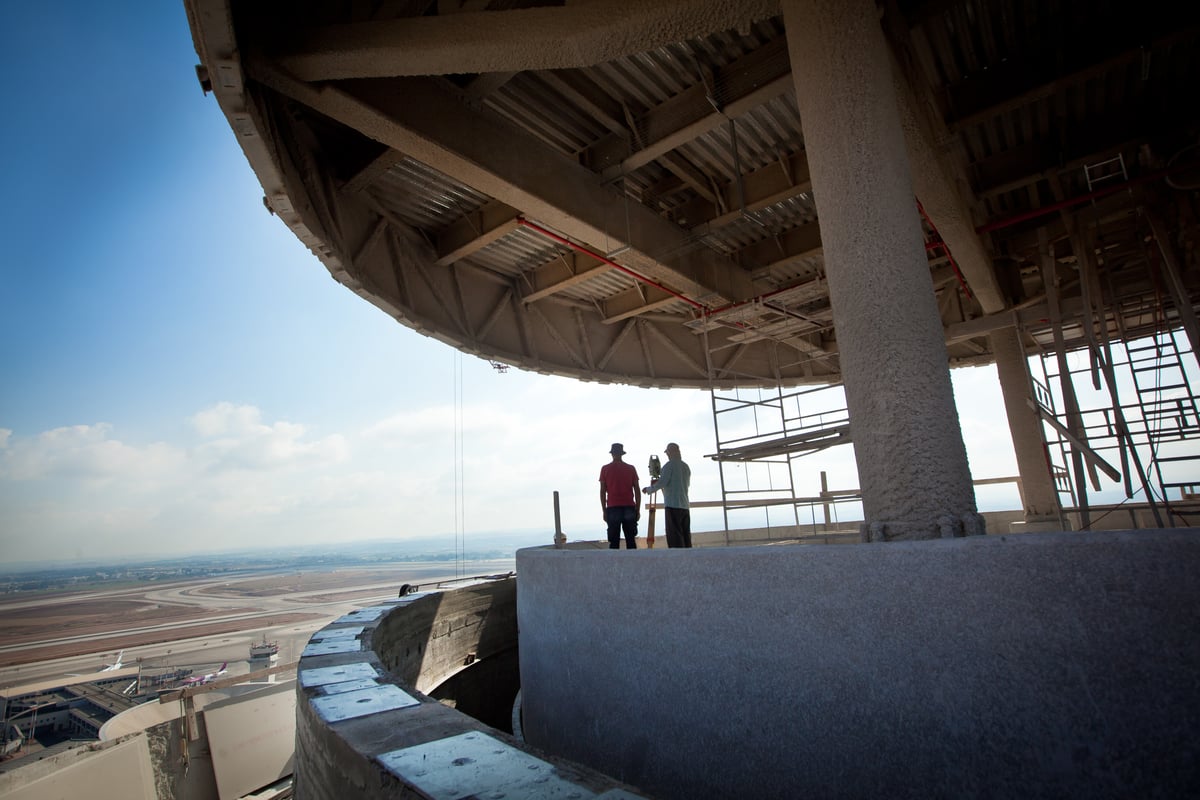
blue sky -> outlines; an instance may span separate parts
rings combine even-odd
[[[214,99],[203,95],[193,71],[197,61],[181,2],[27,4],[10,7],[0,37],[7,124],[1,127],[4,310],[0,328],[0,564],[46,559],[145,558],[252,546],[445,534],[540,529],[552,535],[552,491],[561,491],[563,528],[571,538],[602,538],[597,476],[611,441],[623,441],[643,476],[648,455],[675,439],[695,471],[692,499],[720,499],[718,468],[702,456],[715,450],[709,395],[697,390],[661,391],[589,384],[510,370],[506,373],[405,328],[334,282],[322,265],[262,205],[262,192]],[[993,369],[955,371],[965,441],[976,478],[1016,473]],[[811,484],[797,491],[815,494],[818,470],[828,469],[834,489],[857,483],[848,453],[813,458]],[[699,529],[720,527],[718,514],[698,514]]]

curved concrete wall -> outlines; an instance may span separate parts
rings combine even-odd
[[[632,797],[610,778],[558,759],[535,756],[508,736],[427,696],[438,684],[478,664],[509,658],[517,642],[514,577],[507,576],[461,583],[443,591],[413,594],[384,605],[365,608],[344,616],[315,634],[301,656],[298,672],[295,796],[299,800],[376,800],[423,797],[594,797],[603,793],[614,799]]]
[[[836,546],[780,546],[681,550],[595,551],[531,549],[517,552],[524,731],[529,743],[587,764],[663,798],[794,797],[1124,797],[1188,795],[1200,785],[1200,582],[1200,529],[1166,531],[1031,534]]]

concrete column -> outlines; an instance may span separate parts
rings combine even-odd
[[[864,506],[864,535],[868,540],[925,539],[986,532],[978,514],[952,389],[941,326],[927,263],[887,48],[873,1],[867,0],[783,0],[781,4],[788,37],[790,58],[816,202]]]
[[[1049,467],[1041,423],[1036,413],[1026,402],[1030,397],[1030,382],[1026,357],[1016,327],[1009,327],[994,331],[989,338],[995,355],[998,375],[1022,484],[1022,496],[1025,524],[1017,526],[1022,530],[1066,530],[1061,507]]]

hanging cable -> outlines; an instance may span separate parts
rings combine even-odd
[[[452,366],[454,401],[454,464],[453,468],[454,482],[455,562],[455,577],[462,577],[464,573],[465,545],[465,493],[463,463],[463,416],[462,354],[456,348],[453,352]]]

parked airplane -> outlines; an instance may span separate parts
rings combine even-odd
[[[223,662],[219,669],[215,672],[204,675],[191,677],[186,679],[183,684],[185,686],[196,686],[203,685],[226,673],[227,671],[227,662]]]
[[[102,668],[93,673],[65,673],[70,677],[79,677],[85,675],[90,675],[108,672],[120,671],[124,667],[123,660],[123,656],[124,650],[122,649],[117,656],[113,663],[104,663]]]

